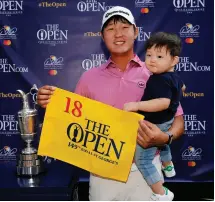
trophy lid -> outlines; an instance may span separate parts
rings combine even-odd
[[[16,90],[21,94],[23,103],[23,109],[18,112],[18,116],[33,116],[37,115],[37,110],[35,109],[31,109],[29,104],[28,95],[30,93],[25,94],[22,90]]]

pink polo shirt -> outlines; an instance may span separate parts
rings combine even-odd
[[[110,105],[119,109],[122,109],[125,103],[130,102],[135,102],[140,101],[145,89],[147,81],[151,73],[149,71],[146,67],[144,61],[143,63],[136,54],[133,59],[128,63],[124,72],[120,71],[116,64],[110,59],[104,64],[97,68],[93,68],[88,71],[83,73],[76,87],[75,93],[79,94],[88,98],[99,101],[106,104]],[[184,114],[180,105],[177,111],[176,116]]]

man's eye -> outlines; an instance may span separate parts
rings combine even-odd
[[[113,28],[109,28],[106,30],[110,31],[114,29]]]
[[[162,56],[158,56],[158,58],[164,58]]]
[[[126,28],[130,28],[126,26],[122,27],[125,29]]]

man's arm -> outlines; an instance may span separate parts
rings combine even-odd
[[[139,123],[138,133],[137,140],[138,144],[144,148],[147,148],[155,146],[161,146],[167,143],[169,138],[168,134],[165,134],[167,133],[161,131],[156,125],[144,120],[140,120]],[[170,129],[169,130],[173,135],[173,139],[176,139],[181,136],[184,132],[184,120],[182,115],[178,115],[180,116],[175,117],[174,121]]]
[[[90,98],[88,87],[86,79],[86,73],[87,72],[83,73],[79,80],[77,84],[74,92],[77,94],[78,94],[85,97]]]
[[[173,134],[173,140],[177,139],[178,138],[182,135],[184,134],[184,120],[183,115],[179,115],[181,116],[176,116],[174,119],[174,121],[171,126],[169,130],[167,130]]]

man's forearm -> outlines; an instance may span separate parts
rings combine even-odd
[[[144,148],[149,148],[155,146],[162,146],[168,143],[169,139],[169,135],[166,133],[161,131],[156,125],[144,120],[140,120],[142,121],[139,121],[139,126],[137,139],[137,143]],[[175,117],[174,121],[170,129],[169,130],[173,135],[173,139],[176,139],[181,136],[184,132],[184,120],[182,115]]]
[[[173,135],[173,140],[177,139],[178,138],[182,135],[184,134],[184,120],[183,115],[179,115],[181,116],[177,116],[175,117],[171,127],[169,130]]]

